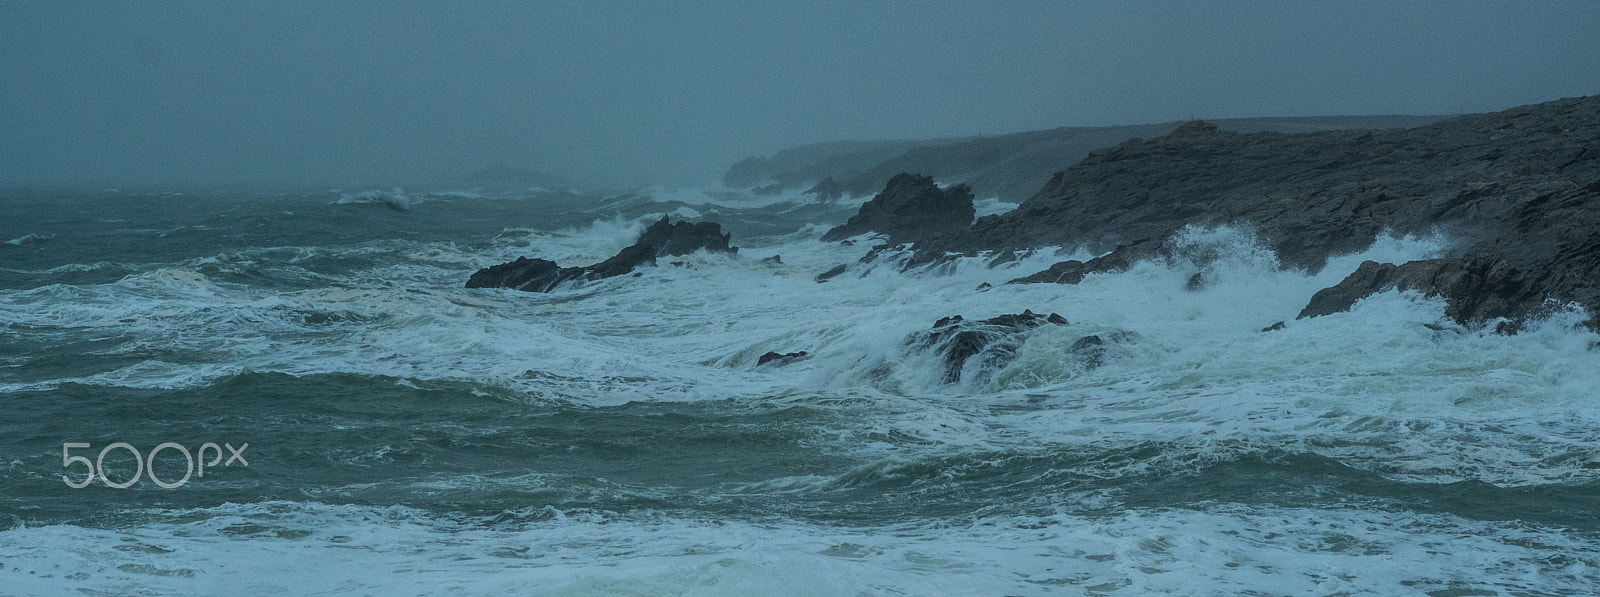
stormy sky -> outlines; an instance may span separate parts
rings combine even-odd
[[[406,183],[452,178],[493,163],[546,170],[589,184],[692,183],[716,180],[728,163],[811,141],[995,134],[1045,128],[1252,116],[1463,113],[1600,92],[1600,2],[1390,2],[1112,3],[1024,2],[455,3],[345,2],[72,3],[0,1],[0,184],[99,184]]]

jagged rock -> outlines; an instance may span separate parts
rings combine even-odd
[[[769,257],[762,259],[762,262],[765,263],[777,265],[782,265],[781,255],[776,254]]]
[[[833,177],[829,176],[801,194],[816,194],[820,200],[833,201],[843,198],[844,192],[843,186],[834,180]]]
[[[1153,239],[1144,238],[1125,245],[1121,245],[1109,253],[1085,262],[1072,260],[1056,263],[1046,270],[1021,278],[1011,280],[1007,284],[1041,283],[1078,284],[1085,275],[1092,273],[1102,273],[1126,271],[1135,263],[1159,255],[1160,246]]]
[[[731,233],[722,233],[720,225],[712,222],[704,222],[694,223],[681,221],[671,224],[667,215],[646,229],[633,246],[647,245],[654,248],[657,256],[667,256],[686,255],[701,249],[714,253],[737,253],[737,247],[730,247]]]
[[[1543,293],[1534,292],[1522,273],[1498,256],[1485,255],[1467,259],[1443,258],[1408,262],[1399,265],[1365,261],[1339,284],[1317,292],[1298,316],[1302,318],[1321,316],[1348,310],[1358,300],[1385,290],[1416,290],[1426,297],[1446,297],[1446,316],[1460,323],[1488,321],[1497,318],[1515,319],[1537,312],[1544,303]]]
[[[466,288],[509,288],[533,292],[548,292],[561,282],[579,277],[585,272],[584,268],[561,268],[553,261],[542,259],[529,259],[521,257],[514,261],[478,270],[469,279],[466,284]]]
[[[958,184],[943,189],[939,188],[932,178],[914,174],[904,173],[893,177],[880,193],[861,207],[858,213],[843,224],[828,231],[821,239],[825,242],[833,242],[869,232],[887,233],[891,244],[914,243],[938,234],[951,233],[966,229],[972,222],[976,212],[971,191],[966,185]]]
[[[910,268],[964,254],[1007,248],[1062,246],[1100,251],[1134,238],[1163,241],[1188,225],[1238,225],[1252,230],[1284,267],[1318,272],[1331,256],[1366,250],[1380,233],[1426,235],[1441,229],[1457,242],[1443,252],[1442,258],[1471,261],[1488,254],[1519,274],[1515,280],[1476,279],[1431,282],[1441,295],[1454,301],[1450,316],[1464,322],[1503,316],[1517,318],[1538,309],[1545,298],[1578,302],[1592,313],[1600,313],[1600,145],[1600,96],[1565,99],[1488,114],[1462,116],[1411,129],[1325,131],[1301,134],[1235,133],[1194,124],[1155,139],[1138,139],[1092,153],[1078,164],[1056,174],[1043,189],[1010,212],[978,219],[968,230],[926,238],[903,267]],[[1026,281],[1067,281],[1093,270],[1065,264]],[[1517,282],[1525,287],[1496,286]]]
[[[1268,332],[1281,330],[1286,328],[1286,322],[1282,321],[1279,321],[1275,323],[1263,328],[1260,332]]]
[[[823,273],[816,276],[814,280],[818,283],[823,283],[834,277],[843,274],[848,268],[846,264],[841,264]]]
[[[795,352],[781,354],[774,352],[768,352],[762,355],[758,359],[758,366],[764,365],[770,362],[777,361],[781,362],[808,356],[808,351],[799,351]]]
[[[639,265],[656,263],[657,257],[684,255],[703,249],[711,252],[736,253],[738,248],[728,245],[732,235],[722,233],[718,224],[709,222],[694,223],[684,222],[671,223],[665,215],[661,220],[647,228],[635,243],[603,262],[585,267],[562,268],[550,260],[519,258],[515,261],[482,269],[474,273],[466,283],[466,288],[511,288],[533,292],[549,292],[562,282],[575,279],[596,280],[628,274]]]
[[[928,332],[919,332],[907,338],[906,345],[918,348],[936,348],[940,351],[945,368],[942,379],[946,384],[960,381],[963,369],[970,358],[981,357],[985,369],[992,371],[1003,367],[1015,357],[1015,353],[1026,338],[1026,333],[1046,324],[1067,325],[1067,320],[1058,314],[1042,315],[1026,310],[1020,314],[1003,315],[975,322],[968,322],[958,315],[939,319]]]

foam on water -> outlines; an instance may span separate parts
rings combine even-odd
[[[975,469],[1010,458],[1038,458],[1082,479],[1183,475],[1262,453],[1315,454],[1393,484],[1475,482],[1506,488],[1599,482],[1600,358],[1574,312],[1561,312],[1514,337],[1461,328],[1443,318],[1443,302],[1397,291],[1373,295],[1347,313],[1296,321],[1310,295],[1337,282],[1365,258],[1394,263],[1436,255],[1447,238],[1382,238],[1366,252],[1334,258],[1317,274],[1282,270],[1247,230],[1195,228],[1170,241],[1174,258],[1137,264],[1127,272],[1089,275],[1078,285],[1007,285],[1003,282],[1085,254],[1045,249],[991,269],[980,256],[907,273],[894,268],[895,255],[858,264],[867,244],[820,243],[825,223],[745,243],[739,256],[692,254],[625,276],[540,294],[460,287],[472,269],[531,255],[574,266],[601,261],[629,244],[659,213],[557,229],[512,229],[484,242],[380,241],[349,246],[260,248],[152,266],[108,284],[46,286],[0,294],[0,321],[34,342],[123,338],[98,355],[148,357],[75,377],[0,381],[0,393],[50,389],[69,382],[132,388],[196,388],[245,371],[311,375],[337,373],[486,383],[527,397],[595,408],[633,403],[729,401],[848,409],[849,418],[823,426],[815,441],[861,462],[847,473],[794,475],[725,487],[727,494],[810,496],[958,472],[926,464],[965,457]],[[219,592],[323,594],[415,592],[597,594],[1040,594],[1059,589],[1103,594],[1493,592],[1578,595],[1596,587],[1597,549],[1562,528],[1375,507],[1301,508],[1274,504],[1218,503],[1193,508],[1129,507],[1125,489],[1068,488],[1034,495],[1026,508],[1056,508],[1050,516],[1007,511],[858,528],[776,515],[769,519],[719,519],[691,513],[537,510],[472,521],[406,508],[269,502],[170,512],[162,522],[112,529],[66,525],[24,526],[0,533],[0,581],[25,594],[83,589],[113,593],[205,594]],[[949,315],[980,319],[1026,310],[1064,315],[1069,325],[1043,327],[1026,338],[1013,361],[977,381],[943,384],[937,353],[906,346],[906,338]],[[1088,334],[1121,335],[1099,368],[1084,367],[1066,348]],[[781,366],[755,364],[768,351],[809,353]],[[852,269],[822,285],[813,276],[840,263]],[[1137,450],[1152,454],[1124,459],[1096,456]]]
[[[1600,579],[1600,554],[1595,545],[1555,532],[1435,515],[1220,505],[1202,510],[1134,510],[1107,520],[1064,515],[988,519],[960,525],[905,525],[882,529],[817,526],[779,519],[756,521],[703,520],[650,512],[632,514],[543,508],[509,512],[485,519],[444,519],[409,509],[270,502],[164,513],[163,524],[121,529],[91,529],[69,526],[19,528],[0,534],[0,579],[17,594],[48,594],[75,589],[93,594],[408,594],[419,593],[597,595],[770,595],[1047,594],[1061,590],[1111,595],[1190,594],[1393,594],[1453,590],[1458,594],[1582,595]]]
[[[1248,442],[1333,441],[1365,444],[1426,418],[1448,425],[1473,425],[1516,411],[1521,420],[1579,426],[1597,422],[1587,411],[1600,384],[1600,361],[1568,314],[1512,338],[1458,328],[1443,321],[1441,303],[1395,292],[1375,295],[1346,313],[1306,320],[1293,319],[1312,293],[1336,282],[1364,258],[1397,261],[1432,255],[1440,239],[1383,239],[1364,254],[1336,258],[1317,275],[1281,271],[1247,232],[1193,229],[1173,242],[1179,257],[1172,263],[1143,262],[1126,273],[1091,275],[1076,286],[1001,284],[1063,258],[1047,250],[991,270],[975,257],[933,273],[909,274],[870,264],[820,285],[811,276],[838,263],[853,263],[861,249],[814,241],[809,229],[769,246],[745,247],[745,254],[782,253],[781,266],[747,258],[699,254],[640,273],[547,294],[458,288],[464,265],[486,265],[531,252],[569,263],[597,262],[630,243],[653,214],[636,220],[602,219],[585,229],[505,234],[488,254],[466,254],[448,244],[337,250],[343,252],[401,251],[413,259],[352,275],[352,283],[288,293],[216,282],[195,271],[215,258],[128,276],[113,285],[44,288],[13,294],[7,320],[41,328],[124,333],[138,338],[117,351],[215,354],[213,364],[149,361],[85,377],[4,385],[8,392],[62,382],[163,387],[202,383],[243,370],[306,374],[343,372],[422,379],[493,380],[534,393],[591,402],[720,399],[730,396],[861,389],[965,405],[1015,401],[1023,393],[1081,406],[1057,417],[1035,414],[1018,437],[1050,442],[1083,441],[1072,431],[1093,428],[1095,437],[1164,436],[1180,425],[1195,433],[1221,428]],[[941,383],[936,353],[907,349],[904,339],[950,314],[975,319],[1025,310],[1061,313],[1072,325],[1046,327],[1023,344],[1016,359],[981,385]],[[1523,446],[1484,462],[1498,448],[1457,450],[1452,456],[1371,455],[1397,473],[1428,473],[1515,483],[1575,474],[1593,455],[1550,466],[1537,464],[1562,449],[1545,433],[1534,450],[1512,426],[1504,437]],[[1088,372],[1064,350],[1081,336],[1126,331],[1137,340],[1114,345],[1108,365]],[[805,350],[811,357],[782,367],[754,368],[759,354]],[[1109,420],[1103,408],[1138,409],[1146,414]],[[1184,289],[1197,270],[1209,281],[1199,292]],[[1261,327],[1287,320],[1284,330],[1262,333]],[[985,293],[973,291],[981,282],[998,285]]]

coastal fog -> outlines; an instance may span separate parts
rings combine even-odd
[[[1596,92],[1600,57],[1591,47],[1600,26],[1600,5],[1589,3],[1308,4],[1014,3],[999,7],[961,3],[742,3],[735,6],[571,3],[439,5],[388,1],[383,3],[136,3],[114,4],[5,3],[0,18],[0,185],[404,184],[458,177],[495,163],[554,173],[584,185],[703,184],[740,158],[818,141],[989,135],[1047,128],[1273,116],[1469,113]]]

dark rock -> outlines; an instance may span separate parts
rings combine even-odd
[[[1036,252],[1032,249],[1027,249],[1023,250],[1002,250],[992,259],[987,264],[987,268],[992,268],[1024,258],[1030,257]]]
[[[846,239],[848,240],[843,240],[838,243],[842,246],[854,246],[854,242],[851,240]]]
[[[466,288],[511,288],[533,292],[549,292],[562,282],[575,279],[596,280],[623,275],[632,272],[635,267],[646,264],[654,265],[658,256],[685,255],[701,249],[721,253],[736,253],[738,248],[728,245],[732,234],[722,234],[719,225],[711,222],[693,223],[683,222],[671,223],[666,216],[646,229],[635,243],[603,262],[585,267],[562,268],[550,260],[519,258],[515,261],[479,270],[469,278]]]
[[[940,352],[945,368],[942,380],[948,384],[960,381],[963,369],[969,360],[975,357],[981,357],[984,371],[989,372],[1002,368],[1014,358],[1016,351],[1026,339],[1028,332],[1046,324],[1067,325],[1067,320],[1058,314],[1040,315],[1027,310],[1020,314],[1001,315],[990,319],[968,322],[958,315],[939,319],[928,332],[919,332],[909,337],[906,342],[908,346],[925,349],[932,348]]]
[[[582,276],[585,270],[581,268],[561,268],[555,262],[543,259],[529,259],[520,257],[514,261],[478,270],[467,281],[466,288],[509,288],[534,292],[548,292],[561,282]]]
[[[1111,350],[1114,345],[1126,344],[1134,342],[1140,337],[1134,332],[1118,330],[1100,334],[1081,337],[1068,349],[1068,354],[1072,355],[1085,370],[1092,370],[1103,366],[1112,356]]]
[[[1084,263],[1075,259],[1056,263],[1046,270],[1024,277],[1011,280],[1006,284],[1052,283],[1063,284],[1077,284],[1081,281],[1085,273]]]
[[[781,354],[774,352],[767,352],[759,357],[757,365],[760,366],[775,361],[786,361],[809,356],[807,351],[794,352]]]
[[[1103,365],[1106,353],[1105,342],[1099,335],[1090,335],[1077,339],[1069,349],[1069,353],[1078,357],[1087,369],[1094,369]]]
[[[586,279],[595,280],[618,276],[632,272],[635,266],[650,264],[654,266],[658,254],[652,246],[636,243],[620,251],[614,256],[598,264],[592,265],[587,268]]]
[[[1159,256],[1160,244],[1149,238],[1144,238],[1125,245],[1120,245],[1109,253],[1085,262],[1070,260],[1052,265],[1049,269],[1025,277],[1012,280],[1007,283],[1044,283],[1075,284],[1080,283],[1084,275],[1095,273],[1105,273],[1126,271],[1135,263]]]
[[[737,253],[737,247],[730,246],[731,233],[722,233],[719,225],[712,222],[691,223],[682,221],[671,224],[667,215],[646,229],[633,246],[646,245],[654,248],[657,255],[686,255],[702,249],[715,253]]]
[[[992,288],[992,284],[988,283],[989,282],[984,282],[979,285],[976,290],[980,292],[988,290]]]
[[[1517,319],[1538,312],[1544,303],[1544,293],[1535,291],[1523,273],[1498,256],[1487,255],[1464,259],[1443,258],[1408,262],[1398,265],[1365,261],[1339,284],[1316,292],[1298,318],[1321,316],[1348,310],[1358,300],[1385,290],[1416,290],[1426,297],[1446,297],[1446,316],[1458,322],[1482,322],[1497,318]]]
[[[842,225],[829,230],[821,239],[825,242],[835,241],[870,232],[888,233],[890,244],[918,242],[934,235],[957,232],[965,229],[972,223],[975,212],[972,193],[966,185],[958,184],[942,189],[929,177],[913,174],[900,174],[891,179],[880,193],[861,207],[858,213]]]
[[[1286,324],[1284,321],[1280,321],[1268,326],[1263,328],[1260,332],[1268,332],[1281,330],[1286,328]]]
[[[858,260],[859,263],[870,264],[882,258],[888,253],[904,255],[908,250],[908,245],[893,245],[885,243],[873,246],[863,257]]]
[[[844,273],[848,268],[846,264],[841,264],[823,273],[816,276],[815,279],[817,283],[823,283],[834,277]]]
[[[1566,99],[1488,114],[1462,116],[1411,129],[1325,131],[1301,134],[1236,133],[1193,124],[1149,140],[1133,140],[1092,153],[1078,164],[1056,174],[1041,190],[1009,213],[979,218],[968,230],[925,238],[905,267],[948,260],[948,255],[1021,247],[1067,246],[1099,251],[1133,238],[1165,239],[1188,225],[1242,225],[1252,230],[1284,267],[1318,272],[1331,256],[1366,250],[1380,233],[1425,235],[1442,229],[1458,242],[1441,256],[1458,264],[1438,271],[1419,264],[1396,274],[1404,285],[1452,299],[1451,316],[1464,323],[1502,316],[1518,319],[1541,309],[1545,298],[1574,302],[1600,314],[1600,149],[1600,96]],[[1096,269],[1086,264],[1082,272],[1068,266],[1027,281],[1065,281]],[[1447,278],[1425,281],[1416,278],[1426,274]],[[1309,305],[1308,317],[1323,308]]]
[[[780,255],[775,254],[769,257],[762,259],[762,262],[765,263],[781,265],[783,263]]]
[[[1185,290],[1191,292],[1196,292],[1204,289],[1206,285],[1206,279],[1203,272],[1197,272],[1189,277],[1185,285]]]
[[[813,194],[817,195],[819,199],[827,201],[834,201],[843,197],[844,193],[843,187],[830,176],[826,178],[801,194]]]

